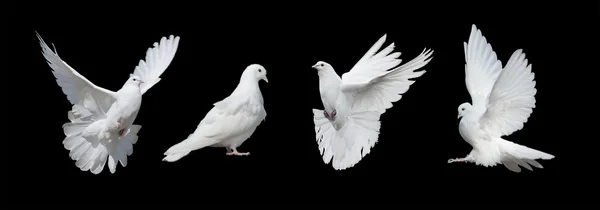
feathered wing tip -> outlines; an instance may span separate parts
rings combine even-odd
[[[364,112],[351,114],[347,122],[338,132],[324,116],[322,110],[313,109],[314,118],[317,143],[325,164],[332,162],[332,167],[337,170],[343,170],[352,167],[362,160],[366,155],[370,153],[370,149],[374,147],[378,139],[380,125],[379,116],[381,115],[376,112]]]
[[[115,174],[118,160],[124,168],[127,164],[127,159],[133,152],[133,146],[137,141],[138,137],[137,134],[142,127],[139,125],[133,125],[129,127],[129,131],[124,136],[118,137],[118,133],[111,138],[117,138],[109,142],[105,141],[99,141],[96,136],[85,138],[81,135],[92,122],[89,111],[78,105],[74,105],[72,111],[68,112],[71,122],[63,124],[63,130],[66,137],[63,141],[64,148],[70,151],[69,155],[71,159],[76,161],[76,166],[83,171],[89,171],[94,174],[98,174],[102,172],[106,163],[108,162],[110,172]]]
[[[179,36],[170,35],[169,37],[162,37],[160,41],[153,43],[153,46],[147,49],[145,59],[140,60],[138,64],[135,68],[133,74],[138,76],[142,78],[145,83],[141,85],[141,89],[142,95],[161,80],[160,76],[161,76],[170,65],[175,56],[178,49],[180,38]]]
[[[520,145],[503,139],[500,140],[500,145],[506,156],[502,160],[502,164],[508,169],[514,172],[520,172],[521,170],[520,166],[532,171],[532,167],[529,165],[533,165],[534,167],[542,169],[542,165],[535,160],[538,159],[549,160],[554,158],[553,155]]]

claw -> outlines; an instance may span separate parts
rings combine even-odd
[[[459,162],[463,162],[466,160],[463,158],[458,158],[454,159],[450,159],[449,158],[448,163]]]
[[[244,156],[247,156],[251,154],[249,152],[241,153],[236,150],[237,149],[232,149],[231,148],[232,152],[229,148],[228,151],[230,151],[230,152],[225,153],[227,154],[226,155]]]

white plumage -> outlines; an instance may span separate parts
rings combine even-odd
[[[387,38],[385,34],[371,47],[349,72],[343,74],[341,78],[337,75],[332,66],[325,62],[319,61],[312,67],[318,70],[320,94],[325,110],[313,109],[316,137],[319,149],[326,164],[331,161],[334,169],[341,170],[354,166],[368,153],[378,140],[380,125],[379,116],[393,106],[393,102],[398,101],[414,82],[408,79],[420,77],[425,71],[414,72],[429,63],[432,51],[425,50],[414,59],[396,68],[401,62],[399,52],[391,53],[395,47],[393,43],[380,51],[379,50]]]
[[[224,147],[228,150],[227,155],[249,155],[249,152],[242,153],[237,151],[237,148],[251,136],[257,127],[266,117],[266,112],[263,105],[263,98],[258,83],[261,79],[267,82],[266,71],[263,66],[256,64],[252,64],[245,69],[241,76],[239,84],[230,96],[214,104],[214,106],[201,121],[194,132],[181,142],[169,148],[164,154],[163,161],[174,162],[189,154],[192,151],[207,147]]]
[[[465,158],[451,159],[447,162],[473,162],[478,165],[489,166],[494,166],[499,163],[504,164],[510,171],[521,172],[519,165],[532,171],[531,165],[540,168],[543,168],[535,159],[551,159],[555,156],[508,141],[500,137],[509,135],[518,130],[522,129],[531,114],[536,102],[535,97],[536,91],[534,77],[525,55],[521,49],[515,51],[504,68],[490,45],[480,31],[473,24],[468,44],[464,42],[465,57],[466,61],[465,70],[466,85],[471,97],[473,105],[466,102],[460,105],[458,109],[458,118],[462,117],[459,124],[459,131],[463,139],[474,148]]]
[[[133,124],[141,106],[142,95],[160,80],[160,76],[170,64],[177,50],[179,38],[171,35],[168,39],[164,36],[159,43],[154,43],[154,47],[147,50],[145,61],[141,60],[139,64],[119,91],[114,92],[95,85],[71,67],[59,57],[57,53],[52,51],[36,31],[42,49],[42,53],[51,68],[52,72],[67,98],[73,106],[72,110],[68,112],[68,117],[71,122],[63,124],[63,129],[66,136],[63,142],[66,149],[70,151],[70,157],[76,161],[76,166],[83,171],[89,170],[95,174],[99,174],[103,169],[107,161],[111,173],[115,173],[118,160],[124,168],[127,164],[127,157],[133,153],[133,146],[138,138],[137,134],[142,126]]]

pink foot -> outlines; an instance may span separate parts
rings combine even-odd
[[[329,115],[324,109],[323,113],[326,118],[329,118]]]
[[[336,118],[335,117],[337,113],[335,109],[334,109],[331,114],[332,117],[332,118]]]
[[[233,150],[233,151],[225,153],[227,154],[225,155],[229,155],[242,156],[247,156],[251,154],[249,152],[241,153],[234,149]]]
[[[124,135],[125,131],[125,129],[121,129],[120,131],[119,129],[119,135],[122,136]]]

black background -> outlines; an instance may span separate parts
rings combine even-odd
[[[5,141],[8,169],[8,199],[14,204],[70,204],[93,205],[120,204],[193,204],[197,205],[304,204],[364,205],[383,204],[430,204],[441,205],[464,204],[510,205],[598,204],[598,123],[597,48],[598,5],[506,3],[459,5],[424,2],[419,5],[400,3],[381,4],[377,10],[371,10],[362,5],[356,8],[326,7],[322,4],[291,5],[265,5],[255,8],[238,5],[236,9],[219,5],[149,5],[154,8],[67,5],[58,11],[53,7],[22,5],[8,12],[8,67],[4,67],[8,129]],[[182,37],[177,54],[160,81],[144,95],[143,104],[135,124],[143,125],[126,168],[119,165],[114,175],[106,167],[100,175],[79,171],[61,143],[64,138],[61,127],[71,106],[59,87],[43,57],[35,33],[36,29],[48,44],[53,43],[62,59],[95,84],[114,91],[118,90],[151,45],[162,37],[173,34]],[[385,46],[393,41],[405,64],[426,48],[434,49],[433,59],[424,69],[428,71],[414,83],[402,99],[383,115],[379,142],[361,162],[351,169],[338,171],[323,163],[316,145],[312,108],[323,109],[319,97],[317,72],[311,66],[319,60],[331,63],[339,75],[348,71],[385,32],[388,36]],[[468,38],[472,24],[476,24],[504,64],[515,50],[522,48],[533,67],[537,84],[537,106],[523,129],[505,139],[555,155],[556,159],[539,161],[545,168],[513,173],[501,165],[490,168],[461,163],[447,164],[447,159],[467,156],[471,148],[459,135],[456,122],[457,107],[470,99],[464,83],[464,57],[463,44]],[[265,66],[270,83],[260,83],[268,116],[251,138],[238,149],[252,153],[246,157],[227,157],[225,148],[207,148],[195,151],[175,163],[161,162],[166,149],[186,138],[195,128],[213,104],[229,95],[237,84],[242,71],[253,62]]]

